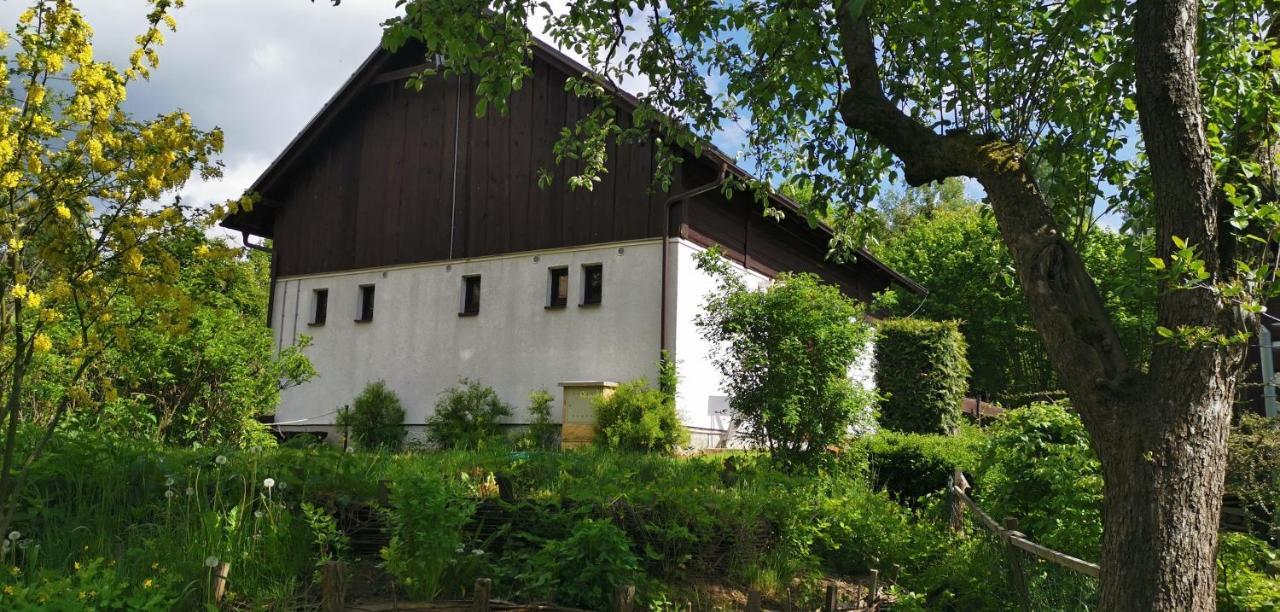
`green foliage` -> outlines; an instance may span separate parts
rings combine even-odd
[[[979,502],[994,516],[1013,516],[1019,519],[1019,529],[1046,546],[1086,559],[1100,559],[1102,528],[1102,484],[1101,466],[1092,449],[1088,435],[1076,414],[1059,405],[1038,404],[1006,412],[991,430],[991,437],[984,454],[976,495]]]
[[[75,562],[74,571],[65,573],[45,572],[33,577],[24,576],[18,566],[6,567],[0,578],[0,607],[15,612],[73,612],[83,610],[127,610],[143,612],[163,612],[179,608],[192,588],[174,575],[157,570],[152,577],[139,580],[128,580],[113,564],[99,557],[84,562]]]
[[[551,450],[557,448],[560,432],[560,426],[551,419],[551,410],[554,403],[554,397],[545,390],[539,389],[531,394],[529,399],[530,403],[529,412],[532,418],[527,431],[517,441],[517,447],[528,450]]]
[[[719,288],[708,296],[704,311],[694,318],[704,338],[715,346],[711,359],[722,375],[733,413],[744,423],[744,435],[787,465],[813,464],[823,457],[827,446],[841,441],[852,426],[867,422],[871,395],[848,379],[850,370],[872,337],[870,327],[862,321],[863,309],[834,288],[810,274],[780,274],[772,283],[759,290],[750,290],[714,248],[699,255],[698,266],[715,277]]]
[[[1228,440],[1228,464],[1225,487],[1227,493],[1236,495],[1254,526],[1272,524],[1270,536],[1274,538],[1280,537],[1280,521],[1276,518],[1280,511],[1280,418],[1265,418],[1259,415],[1246,413],[1241,415]]]
[[[526,577],[531,591],[548,593],[549,600],[584,609],[603,610],[611,606],[614,589],[618,586],[636,583],[639,573],[639,562],[631,548],[631,542],[625,532],[606,520],[584,518],[573,526],[567,538],[547,541],[532,558],[533,572]]]
[[[345,556],[349,543],[349,538],[338,528],[335,518],[326,508],[304,501],[300,505],[305,520],[313,536],[313,542],[318,552],[316,559],[318,571],[326,562],[340,560]]]
[[[664,395],[669,403],[674,405],[676,401],[676,397],[679,381],[678,365],[667,350],[663,350],[658,365],[659,370],[658,379],[658,388]]]
[[[1225,532],[1220,535],[1218,554],[1218,609],[1229,612],[1280,609],[1280,550],[1269,546],[1264,541],[1242,534]]]
[[[303,353],[309,344],[307,337],[275,354],[273,337],[266,323],[267,288],[269,284],[269,257],[256,251],[246,258],[233,255],[241,250],[205,236],[202,228],[188,226],[156,240],[173,259],[180,272],[161,308],[148,313],[140,310],[130,299],[114,303],[113,317],[135,321],[117,334],[115,344],[98,358],[106,374],[90,390],[102,403],[102,410],[71,414],[63,427],[130,439],[150,438],[172,444],[259,446],[273,443],[273,437],[255,417],[277,405],[280,389],[307,382],[316,373]],[[52,401],[63,389],[49,380],[47,371],[38,371],[35,379],[40,395]],[[69,322],[76,314],[70,310],[63,315]]]
[[[462,529],[474,512],[475,504],[464,496],[459,483],[444,478],[439,474],[403,468],[392,480],[390,500],[393,511],[386,512],[390,544],[382,550],[387,570],[416,597],[433,598],[449,586],[440,581],[456,555],[467,553],[462,548]]]
[[[907,434],[886,430],[859,439],[857,444],[866,454],[873,486],[888,491],[893,498],[909,504],[915,504],[919,498],[945,490],[955,467],[969,474],[977,469],[986,438],[981,431],[971,427],[962,427],[957,435]]]
[[[882,395],[880,406],[880,424],[889,429],[912,433],[951,433],[959,426],[969,367],[966,355],[966,344],[956,322],[936,322],[905,318],[884,321],[878,324],[875,347],[877,388]]]
[[[598,443],[609,448],[664,454],[672,454],[689,441],[689,433],[682,423],[671,398],[660,390],[651,388],[646,380],[640,379],[621,384],[611,394],[594,399]]]
[[[462,378],[457,385],[444,391],[435,406],[435,412],[426,424],[428,438],[437,448],[450,449],[480,449],[502,436],[498,420],[511,414],[511,408],[497,396],[494,390],[478,381]]]
[[[406,434],[404,423],[405,414],[398,397],[382,380],[368,384],[355,399],[350,407],[345,407],[338,412],[336,424],[349,430],[350,439],[359,447],[366,449],[399,449]]]
[[[934,320],[957,320],[969,346],[968,357],[972,367],[969,391],[1002,403],[1018,405],[1058,390],[1055,374],[1034,327],[1008,252],[989,207],[964,198],[961,191],[949,190],[942,196],[910,190],[900,197],[916,204],[892,204],[893,230],[875,250],[876,255],[898,271],[931,289],[925,299],[896,289],[889,310],[899,316],[915,315]],[[1116,325],[1123,346],[1137,363],[1145,363],[1149,355],[1154,314],[1155,282],[1143,254],[1149,250],[1151,240],[1096,227],[1081,237],[1081,254]]]

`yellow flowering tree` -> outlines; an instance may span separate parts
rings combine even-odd
[[[189,298],[176,288],[179,265],[160,240],[181,228],[209,225],[239,202],[202,211],[183,206],[173,193],[192,176],[213,177],[220,173],[221,132],[197,130],[187,112],[173,112],[140,121],[122,110],[128,88],[158,68],[157,49],[175,26],[172,13],[183,0],[150,0],[145,25],[126,67],[95,59],[91,28],[71,0],[38,0],[22,14],[12,32],[0,32],[0,260],[0,384],[0,437],[0,533],[10,529],[15,494],[23,486],[24,474],[68,412],[87,409],[112,396],[108,373],[98,370],[99,358],[123,338],[133,321],[157,316],[178,321]],[[120,301],[130,302],[129,318],[114,316]],[[39,382],[40,394],[28,387],[33,375]]]

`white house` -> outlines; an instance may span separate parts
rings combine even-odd
[[[384,380],[402,398],[411,434],[427,420],[440,393],[463,377],[484,381],[515,408],[512,425],[527,423],[527,397],[539,388],[560,396],[565,381],[656,380],[659,352],[667,349],[680,364],[679,410],[697,445],[716,445],[729,425],[720,381],[693,320],[713,282],[694,266],[693,254],[718,244],[746,275],[761,283],[781,271],[812,271],[861,301],[895,283],[915,292],[924,289],[864,253],[848,264],[826,261],[829,230],[811,227],[795,213],[778,222],[760,214],[760,205],[745,193],[727,199],[719,188],[729,173],[744,173],[716,150],[687,156],[666,192],[655,191],[652,143],[611,146],[607,176],[591,191],[567,189],[560,180],[545,190],[535,183],[541,168],[562,177],[576,170],[571,163],[556,168],[551,147],[562,127],[573,124],[591,104],[564,91],[565,77],[585,70],[548,46],[536,47],[531,78],[513,95],[508,116],[475,117],[472,78],[435,76],[420,92],[404,88],[404,78],[421,68],[421,51],[375,52],[250,188],[264,198],[253,210],[227,218],[225,227],[273,240],[271,324],[279,348],[309,336],[318,378],[284,392],[274,420],[282,431],[330,430],[338,409],[351,401],[369,381]],[[615,103],[626,118],[635,101],[620,93]],[[794,212],[795,204],[779,197],[771,205]]]

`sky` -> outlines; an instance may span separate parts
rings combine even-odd
[[[239,196],[336,91],[381,40],[381,21],[395,14],[395,0],[348,0],[335,8],[329,1],[289,0],[190,0],[175,13],[179,30],[166,34],[166,43],[160,50],[160,65],[149,81],[130,86],[126,109],[139,118],[179,109],[189,112],[198,126],[204,128],[221,127],[226,135],[224,178],[209,182],[191,181],[181,193],[186,204],[203,204]],[[123,65],[145,25],[146,3],[141,0],[83,0],[77,4],[94,30],[96,55]],[[0,27],[9,30],[29,3],[19,0],[0,0]]]

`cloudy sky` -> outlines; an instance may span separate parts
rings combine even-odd
[[[395,14],[395,0],[348,0],[335,8],[329,1],[290,0],[190,0],[176,14],[178,31],[167,35],[166,45],[160,49],[160,67],[149,81],[130,87],[127,107],[134,115],[143,117],[180,108],[189,112],[200,127],[221,127],[226,134],[225,175],[221,181],[188,184],[183,196],[193,204],[239,196],[378,44],[381,21]],[[95,30],[95,46],[99,56],[123,64],[145,22],[146,3],[141,0],[83,0],[77,4]],[[24,0],[0,0],[0,27],[10,31],[19,13],[29,5]]]

